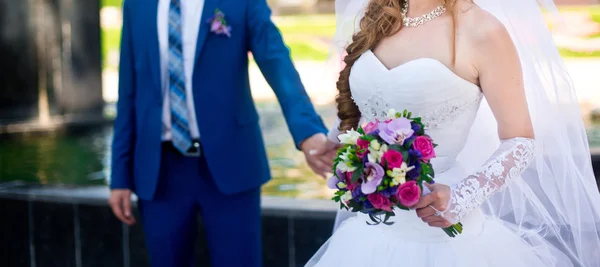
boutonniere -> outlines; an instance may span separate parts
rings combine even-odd
[[[218,9],[216,9],[214,15],[207,21],[210,25],[210,31],[218,35],[226,35],[227,37],[231,37],[231,26],[227,26],[227,22],[225,19],[225,14]]]

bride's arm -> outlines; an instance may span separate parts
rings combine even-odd
[[[423,199],[417,206],[419,216],[426,222],[433,226],[442,227],[448,227],[450,223],[456,223],[481,205],[495,193],[506,187],[511,180],[518,178],[533,160],[534,150],[533,127],[530,119],[524,87],[523,78],[520,62],[516,49],[508,33],[502,24],[494,18],[488,19],[485,26],[476,30],[474,41],[474,64],[478,74],[482,90],[490,106],[498,124],[499,136],[502,142],[497,150],[478,171],[467,177],[460,182],[449,187],[445,185],[433,185],[431,189],[433,193]],[[431,205],[441,212],[436,212],[428,206]]]

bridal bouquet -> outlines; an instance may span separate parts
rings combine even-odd
[[[417,204],[422,195],[424,183],[434,184],[434,171],[429,159],[435,158],[435,145],[430,137],[425,133],[421,118],[411,118],[411,113],[405,110],[402,114],[392,109],[388,113],[388,119],[382,122],[377,120],[355,130],[351,130],[339,136],[343,147],[339,149],[334,164],[334,171],[335,175],[328,180],[328,186],[333,189],[337,189],[333,200],[340,203],[340,207],[356,212],[367,213],[372,221],[371,225],[382,223],[389,225],[394,224],[388,220],[395,215],[393,208],[407,210]],[[449,236],[454,237],[463,231],[460,223],[444,229]]]

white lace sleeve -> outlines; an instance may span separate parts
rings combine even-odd
[[[340,123],[340,119],[338,118],[337,117],[334,123],[330,129],[327,135],[327,138],[331,141],[339,144],[340,140],[339,142],[338,136],[340,135],[339,127]]]
[[[534,139],[518,137],[502,141],[501,145],[487,162],[475,173],[455,185],[451,186],[451,197],[446,211],[441,214],[445,219],[454,224],[458,223],[463,218],[482,204],[495,193],[503,189],[513,180],[518,178],[531,163],[534,157]]]

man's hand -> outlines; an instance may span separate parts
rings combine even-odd
[[[326,136],[322,133],[318,133],[308,138],[302,142],[300,146],[305,155],[307,161],[312,170],[317,174],[323,177],[326,177],[326,173],[331,173],[333,164],[333,159],[335,158],[338,145],[328,140]]]
[[[131,209],[131,190],[125,189],[111,189],[111,194],[108,202],[113,212],[118,219],[124,223],[130,226],[136,223],[136,221],[132,214]]]
[[[415,207],[418,217],[421,218],[424,222],[433,227],[446,228],[451,226],[452,224],[439,214],[436,215],[437,211],[443,212],[448,209],[448,205],[450,201],[450,187],[446,185],[440,184],[435,184],[431,185],[426,183],[424,184],[431,192],[421,197],[421,198]]]

